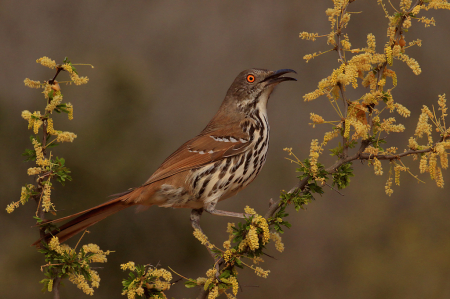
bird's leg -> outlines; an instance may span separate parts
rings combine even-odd
[[[219,216],[227,216],[231,217],[240,218],[250,217],[252,215],[250,215],[243,213],[232,212],[214,209],[217,203],[217,201],[213,201],[209,203],[208,203],[205,209],[208,213]]]
[[[204,234],[200,226],[200,218],[203,212],[203,208],[199,208],[201,209],[193,209],[191,212],[190,216],[191,224],[194,230],[199,230],[204,236]],[[216,270],[216,278],[220,281],[219,277],[220,275],[220,270],[219,266],[220,262],[220,258],[218,259],[217,260],[216,255],[206,244],[206,247],[208,251],[214,260],[216,262],[214,263]]]

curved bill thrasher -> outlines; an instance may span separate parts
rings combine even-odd
[[[191,217],[193,226],[198,227],[199,216],[203,210],[215,215],[239,217],[245,217],[240,213],[216,210],[217,203],[234,195],[253,181],[265,163],[269,140],[269,126],[267,114],[267,102],[273,90],[279,83],[296,79],[282,75],[296,72],[290,69],[282,69],[274,72],[262,69],[249,69],[240,73],[230,87],[217,113],[200,134],[185,143],[169,156],[143,185],[120,194],[112,200],[82,212],[52,221],[57,222],[76,217],[76,218],[63,225],[56,231],[43,238],[47,239],[54,234],[62,242],[101,220],[123,209],[137,205],[144,207],[153,206],[194,209]],[[33,245],[40,246],[40,240]]]

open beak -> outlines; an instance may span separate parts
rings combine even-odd
[[[283,75],[289,73],[293,73],[297,74],[296,71],[295,71],[291,69],[282,69],[275,71],[270,75],[263,80],[262,82],[267,82],[267,85],[271,85],[277,83],[279,83],[285,81],[298,81],[294,78],[290,77],[283,77]]]

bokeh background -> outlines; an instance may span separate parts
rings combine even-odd
[[[222,210],[241,211],[247,204],[264,214],[270,198],[277,198],[281,189],[290,189],[296,182],[295,166],[285,160],[284,147],[293,147],[296,154],[303,159],[307,157],[311,138],[320,138],[327,127],[310,127],[309,112],[315,112],[329,119],[336,117],[324,98],[306,104],[301,97],[316,88],[318,81],[338,66],[336,52],[326,54],[306,64],[302,58],[305,54],[328,49],[324,39],[313,43],[297,38],[300,31],[329,33],[329,24],[324,13],[331,1],[20,1],[5,0],[0,7],[0,107],[1,207],[19,199],[21,186],[33,180],[25,174],[30,163],[22,163],[21,152],[30,146],[26,122],[19,116],[22,110],[42,110],[44,103],[40,92],[23,86],[23,78],[45,81],[53,76],[53,71],[34,63],[38,57],[48,56],[60,63],[66,55],[74,62],[91,63],[96,68],[78,67],[79,72],[90,77],[89,85],[62,87],[65,98],[75,106],[74,120],[69,122],[64,114],[56,117],[56,128],[75,132],[79,136],[73,144],[65,144],[54,149],[54,155],[65,157],[74,179],[64,187],[57,186],[52,196],[62,217],[105,201],[109,195],[143,183],[167,156],[181,144],[201,131],[219,106],[231,82],[240,71],[253,67],[272,69],[289,68],[296,69],[298,82],[283,83],[271,98],[269,108],[271,140],[268,162],[260,175],[246,190],[219,205]],[[268,250],[277,260],[267,258],[263,268],[272,270],[268,280],[255,276],[249,269],[241,270],[242,298],[450,298],[450,199],[446,188],[440,189],[426,176],[420,176],[427,184],[421,184],[407,175],[402,175],[401,184],[390,198],[384,194],[387,166],[383,177],[375,176],[368,164],[355,162],[355,176],[343,197],[329,189],[303,212],[290,211],[291,229],[284,234],[285,252],[280,255],[271,245]],[[118,265],[131,260],[141,264],[158,263],[188,277],[201,277],[212,262],[205,249],[193,236],[189,221],[189,210],[155,208],[137,214],[130,208],[92,227],[83,242],[95,242],[103,249],[115,250],[101,271],[101,286],[95,293],[96,298],[121,298],[121,280],[125,277]],[[432,11],[438,25],[430,28],[414,23],[405,40],[423,39],[423,48],[412,48],[408,53],[420,62],[423,72],[416,77],[404,63],[395,62],[399,85],[394,92],[395,99],[411,109],[411,118],[401,120],[408,127],[405,133],[388,135],[388,142],[403,149],[414,131],[422,104],[436,104],[437,94],[450,93],[449,79],[450,15],[448,11]],[[0,219],[0,290],[2,298],[52,298],[51,294],[40,292],[42,256],[29,245],[39,237],[31,217],[35,211],[35,204],[31,202],[9,215],[3,210]],[[349,9],[354,12],[348,32],[354,47],[363,47],[369,31],[377,36],[377,49],[381,51],[386,40],[386,18],[376,1],[356,1]],[[226,218],[204,215],[202,222],[203,228],[213,241],[219,244],[226,238]],[[176,298],[195,298],[198,292],[176,283],[167,295]],[[82,298],[86,296],[68,281],[62,289],[62,298]],[[418,173],[418,161],[405,160],[414,173]],[[324,153],[322,162],[329,166],[333,159]],[[365,91],[361,89],[356,93],[351,93],[352,101]]]

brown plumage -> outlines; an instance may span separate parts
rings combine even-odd
[[[240,73],[231,85],[219,110],[203,131],[199,135],[188,141],[166,159],[150,178],[141,186],[118,195],[118,197],[105,203],[82,212],[52,221],[58,222],[77,217],[62,226],[58,230],[43,238],[47,239],[54,235],[62,242],[101,220],[121,210],[131,206],[138,205],[145,207],[156,205],[162,207],[189,208],[198,211],[203,209],[212,214],[226,216],[243,217],[243,214],[218,210],[214,209],[218,202],[234,195],[249,184],[260,171],[266,159],[269,137],[269,126],[267,116],[267,102],[275,86],[281,82],[296,79],[281,76],[295,70],[283,69],[275,72],[261,69],[250,69]],[[39,246],[41,239],[32,245]]]

